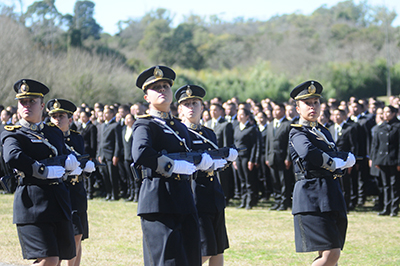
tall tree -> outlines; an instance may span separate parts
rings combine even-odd
[[[74,7],[73,28],[80,31],[82,40],[92,37],[95,39],[100,39],[100,34],[103,28],[98,24],[94,18],[94,12],[95,4],[91,1],[77,1]]]

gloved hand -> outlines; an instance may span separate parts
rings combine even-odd
[[[335,163],[335,169],[342,169],[345,165],[345,161],[339,158],[332,158]]]
[[[210,155],[206,153],[202,153],[202,158],[201,162],[197,165],[196,164],[196,169],[199,170],[205,171],[209,169],[213,165],[213,161]]]
[[[220,169],[224,167],[227,164],[227,160],[223,159],[215,159],[213,160],[214,166],[214,170]]]
[[[193,174],[196,170],[196,166],[193,164],[183,160],[174,160],[174,164],[173,167],[172,172],[178,174],[184,174],[189,175]]]
[[[76,169],[80,164],[77,159],[73,154],[69,154],[65,162],[65,170],[70,171],[72,171]]]
[[[231,162],[235,161],[238,155],[238,153],[236,149],[230,148],[229,150],[229,154],[227,158],[226,159],[226,160]]]
[[[95,171],[96,170],[95,165],[92,161],[88,160],[90,161],[87,161],[87,162],[83,170],[83,171],[87,173],[91,173]]]
[[[60,166],[47,166],[47,172],[46,179],[56,179],[60,178],[64,175],[65,171],[64,167]]]
[[[353,166],[355,164],[356,160],[354,155],[350,152],[349,151],[348,156],[345,162],[345,166],[342,169],[348,168]]]
[[[81,167],[78,166],[75,170],[70,173],[69,175],[75,175],[73,176],[77,175],[80,175],[82,172],[83,171]]]

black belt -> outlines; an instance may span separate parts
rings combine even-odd
[[[181,174],[177,174],[173,173],[170,177],[165,177],[161,175],[155,174],[153,176],[152,171],[150,168],[144,167],[142,165],[142,175],[143,179],[148,178],[150,179],[159,177],[160,178],[172,179],[180,181],[183,180],[191,180],[193,176],[189,175]]]
[[[331,173],[324,170],[320,171],[321,170],[309,170],[308,172],[307,170],[307,175],[304,173],[295,173],[295,177],[296,181],[298,181],[306,179],[321,178],[330,177],[334,179],[341,177],[345,174],[344,173],[343,171],[336,171]]]
[[[53,179],[38,179],[28,178],[30,179],[20,177],[19,179],[18,177],[18,185],[22,186],[23,185],[57,185],[61,183],[63,183],[63,181],[61,178]]]

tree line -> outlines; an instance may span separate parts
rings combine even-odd
[[[307,79],[316,79],[322,82],[326,89],[324,96],[347,100],[350,96],[365,97],[385,95],[389,75],[393,94],[400,94],[400,27],[391,26],[397,13],[383,6],[370,6],[366,0],[356,4],[350,0],[341,2],[330,8],[323,4],[309,16],[296,13],[273,17],[266,21],[238,18],[230,22],[222,20],[216,15],[209,16],[189,15],[177,26],[172,25],[173,17],[170,11],[160,8],[145,14],[142,18],[119,21],[119,32],[113,36],[102,32],[102,28],[94,18],[95,4],[91,1],[76,1],[73,14],[62,14],[56,9],[55,0],[35,1],[24,13],[16,13],[13,7],[0,4],[0,87],[4,102],[9,103],[12,99],[11,85],[14,81],[24,76],[39,79],[51,87],[52,97],[67,97],[75,101],[85,101],[91,104],[97,101],[108,102],[133,102],[141,99],[142,93],[134,87],[136,75],[150,65],[163,64],[173,67],[178,73],[175,88],[188,83],[202,85],[208,90],[208,98],[219,96],[226,99],[236,95],[242,100],[249,98],[260,99],[268,97],[278,101],[288,100],[291,87]]]

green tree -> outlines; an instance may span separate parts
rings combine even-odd
[[[86,40],[87,38],[92,37],[95,39],[100,39],[100,35],[102,28],[96,21],[93,16],[94,16],[94,12],[95,4],[91,1],[76,1],[74,8],[73,24],[73,28],[80,31],[82,40]]]

